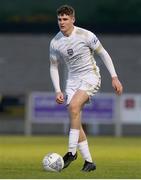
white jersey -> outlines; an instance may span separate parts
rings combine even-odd
[[[96,64],[96,62],[94,58],[94,51],[100,44],[100,42],[96,36],[96,35],[89,31],[82,28],[81,28],[74,26],[74,29],[71,35],[67,37],[68,36],[64,36],[62,32],[60,31],[52,40],[50,44],[50,60],[53,61],[59,61],[62,59],[66,62],[68,69],[68,78],[70,78],[84,76],[90,73],[94,73],[99,76],[99,69]]]

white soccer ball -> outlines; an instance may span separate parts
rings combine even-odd
[[[57,153],[50,153],[48,154],[44,157],[42,162],[43,164],[43,168],[47,171],[60,172],[64,166],[64,161],[62,157],[62,156]]]

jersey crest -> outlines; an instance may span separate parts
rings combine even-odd
[[[67,52],[69,56],[72,56],[74,54],[73,49],[67,49]]]

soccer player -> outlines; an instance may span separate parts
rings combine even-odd
[[[69,135],[68,152],[63,156],[64,162],[64,168],[68,167],[72,161],[74,161],[77,157],[77,148],[78,148],[84,160],[84,164],[82,168],[82,171],[88,172],[96,169],[96,165],[93,161],[90,153],[86,135],[83,129],[81,122],[81,112],[85,104],[96,94],[100,87],[101,79],[99,69],[94,58],[94,53],[98,54],[101,58],[106,66],[111,76],[112,85],[116,93],[119,95],[122,93],[122,85],[119,80],[117,75],[111,58],[100,42],[96,35],[89,31],[85,29],[78,27],[74,25],[75,19],[75,11],[72,7],[67,5],[63,5],[57,9],[57,13],[58,23],[60,30],[56,36],[52,40],[50,44],[50,73],[53,84],[55,89],[56,95],[56,103],[60,104],[64,103],[65,99],[64,95],[60,88],[60,82],[59,80],[58,65],[62,58],[67,65],[68,69],[68,77],[66,85],[66,102],[70,119],[70,128]]]

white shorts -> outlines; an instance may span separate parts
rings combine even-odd
[[[73,96],[77,90],[82,90],[86,91],[87,95],[88,93],[89,99],[97,93],[101,85],[101,77],[96,75],[92,73],[89,73],[89,74],[82,77],[72,78],[67,80],[66,89],[66,104],[68,105],[70,102]]]

